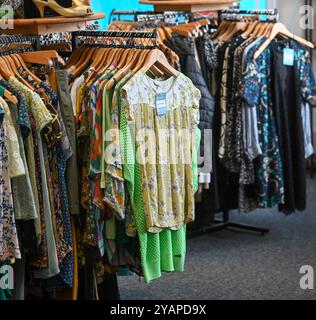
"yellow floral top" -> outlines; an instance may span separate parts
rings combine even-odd
[[[139,164],[141,176],[141,189],[147,228],[148,232],[157,233],[164,229],[179,230],[182,226],[194,220],[195,203],[194,196],[198,172],[194,170],[199,140],[199,108],[200,92],[187,77],[179,73],[178,77],[171,77],[166,80],[152,79],[142,71],[130,79],[122,90],[122,106],[125,110],[126,120],[135,139],[136,155],[136,160]],[[164,94],[162,104],[165,109],[162,113],[156,108],[158,94]]]
[[[8,154],[10,166],[9,165],[10,178],[18,177],[26,174],[25,169],[23,161],[21,155],[19,145],[18,137],[14,126],[9,107],[5,100],[0,96],[0,103],[3,108],[7,121],[5,122],[6,126],[7,142],[8,150]]]

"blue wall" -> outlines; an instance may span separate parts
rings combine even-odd
[[[119,10],[137,10],[141,11],[152,10],[152,6],[150,6],[139,4],[139,0],[111,0],[107,1],[99,0],[92,0],[92,5],[94,12],[105,12],[106,16],[100,23],[103,29],[105,29],[108,24],[111,11],[114,9]]]
[[[257,1],[255,0],[243,0],[239,3],[241,3],[241,9],[266,9],[266,2],[268,1],[264,0]],[[259,8],[257,8],[257,4],[259,1]]]
[[[151,6],[141,5],[138,0],[111,0],[107,1],[99,0],[92,0],[92,4],[94,12],[105,12],[106,18],[99,22],[101,23],[102,29],[106,29],[109,20],[110,14],[113,9],[120,10],[151,10],[152,8]],[[258,1],[254,0],[241,0],[241,9],[252,9],[256,8],[256,5]],[[266,0],[260,0],[260,9],[266,9]]]

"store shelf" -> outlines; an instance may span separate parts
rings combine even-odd
[[[149,4],[154,5],[154,12],[174,11],[191,12],[214,11],[225,9],[233,5],[237,1],[227,0],[193,0],[189,1],[181,0],[177,1],[173,0],[174,1],[158,0],[140,0],[140,4]]]
[[[84,17],[80,17],[68,18],[59,16],[57,17],[42,18],[30,19],[14,19],[14,29],[1,30],[0,34],[5,34],[10,35],[14,34],[35,35],[41,35],[53,33],[64,32],[72,32],[77,31],[84,30],[89,22],[96,20],[103,19],[106,15],[103,13],[95,13],[92,15]]]

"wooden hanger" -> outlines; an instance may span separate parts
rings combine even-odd
[[[127,65],[129,60],[130,62],[132,58],[133,57],[137,50],[132,48],[130,49],[125,49],[121,57],[120,63],[118,65],[118,69],[120,69]]]
[[[293,34],[288,30],[284,24],[280,23],[276,23],[273,27],[270,34],[268,39],[263,43],[255,53],[254,58],[256,60],[270,44],[278,35],[282,35],[290,39],[292,39],[300,43],[304,46],[313,49],[314,45],[310,42],[304,39]]]
[[[259,22],[260,21],[256,21],[248,23],[247,27],[243,33],[241,35],[244,39],[248,38],[250,35],[254,30]]]
[[[231,39],[236,33],[242,29],[241,27],[240,29],[240,22],[231,22],[231,24],[224,34],[220,35],[218,38],[218,40],[223,41],[227,41]]]
[[[210,21],[208,19],[204,19],[206,20],[197,21],[186,24],[182,24],[177,26],[170,27],[170,28],[173,32],[177,32],[179,34],[186,37],[190,36],[200,28],[207,25],[210,25]]]
[[[95,72],[91,73],[86,80],[87,85],[88,87],[92,86],[99,76],[97,75],[101,74],[102,76],[102,65],[100,62],[103,57],[106,56],[108,49],[106,48],[98,48],[98,50],[94,51],[94,53],[91,59],[92,59],[92,63],[90,67],[95,69]]]
[[[168,27],[163,27],[163,29],[165,33],[167,39],[172,39],[172,29]]]
[[[13,104],[17,105],[18,104],[18,100],[16,96],[14,95],[8,90],[0,85],[0,86],[3,90],[3,96],[5,99]],[[0,73],[0,77],[1,81],[3,79]]]
[[[264,35],[266,38],[270,36],[269,35],[271,32],[274,25],[274,24],[275,23],[271,22],[269,23],[268,24],[268,28],[267,26],[266,31]]]
[[[253,31],[251,35],[252,38],[257,38],[261,36],[265,33],[267,28],[267,24],[263,22],[259,22],[256,26],[256,27]]]
[[[116,66],[120,63],[121,59],[121,58],[123,54],[126,49],[124,48],[120,48],[116,50],[118,51],[117,52],[112,61],[112,63],[109,67],[112,65],[116,65]]]
[[[12,54],[11,56],[15,63],[17,67],[18,67],[22,66],[23,68],[28,74],[32,79],[38,83],[40,83],[43,81],[37,77],[34,73],[30,71],[28,67],[26,65],[24,61],[21,57],[20,55],[16,54]]]
[[[98,50],[95,50],[92,58],[93,62],[92,61],[91,67],[93,67],[97,70],[103,62],[104,58],[105,59],[109,52],[109,48],[98,48]]]
[[[134,74],[142,68],[147,58],[151,51],[152,50],[134,50],[132,54],[131,61],[128,66],[127,64],[124,69],[120,72],[113,78],[109,80],[105,87],[107,89],[105,90],[110,90],[115,84],[117,82],[123,79],[126,75],[132,68],[132,73]],[[163,75],[161,72],[156,69],[156,70],[152,72],[156,72],[155,74],[159,76]]]
[[[72,66],[75,64],[75,63],[79,58],[82,53],[85,49],[86,48],[81,47],[79,48],[77,48],[73,51],[66,64],[65,67],[67,70]]]
[[[85,59],[89,53],[93,48],[89,48],[85,47],[81,52],[80,50],[80,56],[78,53],[74,59],[71,66],[70,64],[68,69],[67,65],[66,68],[67,68],[69,73],[72,74],[77,71],[78,71],[78,66],[83,64],[82,63],[85,61],[88,62]]]
[[[13,61],[10,59],[9,55],[5,55],[4,57],[3,55],[3,58],[6,62],[8,66],[9,69],[15,74],[19,73],[18,72]]]
[[[4,80],[9,80],[14,74],[10,68],[9,69],[7,62],[2,58],[4,57],[0,56],[0,71],[1,75],[6,79]]]
[[[112,65],[113,65],[114,61],[119,49],[115,48],[109,48],[109,52],[106,58],[107,59],[103,61],[103,67],[107,69],[108,68]]]
[[[220,35],[226,31],[229,24],[229,21],[223,20],[218,27],[218,29],[213,33],[212,38],[215,39]]]
[[[58,61],[65,63],[64,62],[63,60],[55,50],[44,50],[42,51],[38,51],[26,52],[18,55],[23,59],[24,62],[29,63],[34,63],[46,65],[52,65],[53,60],[58,59]]]
[[[258,37],[263,36],[266,34],[269,26],[270,25],[266,22],[262,22],[262,26],[260,30],[259,31]],[[269,33],[270,35],[270,32]]]
[[[133,49],[125,49],[121,57],[121,61],[119,63],[118,68],[120,71],[111,79],[106,83],[105,88],[106,90],[110,90],[117,82],[124,78],[126,74],[130,71],[130,68],[133,64],[138,58],[140,56],[138,56],[141,52],[141,50]]]
[[[149,55],[150,50],[142,50],[140,56],[136,59],[136,63],[132,66],[132,65],[128,67],[132,69],[134,73],[138,72],[144,65],[147,60],[147,58]],[[164,74],[163,73],[161,74],[160,72],[160,76]],[[150,70],[152,69],[151,67]],[[156,71],[157,73],[157,70]]]
[[[169,63],[166,57],[163,53],[163,52],[158,49],[153,49],[155,50],[150,50],[144,65],[142,66],[141,70],[145,72],[149,70],[154,66],[158,67],[160,70],[164,72],[164,75],[177,76],[178,76],[179,72],[172,67]]]
[[[4,95],[5,99],[12,103],[12,104],[16,105],[18,104],[18,100],[16,96],[11,93],[11,92],[6,89],[5,88]]]
[[[74,78],[78,77],[85,69],[85,66],[86,68],[88,62],[91,61],[91,58],[96,50],[98,49],[96,48],[89,48],[89,50],[86,50],[82,56],[79,60],[75,65],[75,67],[70,73]]]
[[[230,33],[234,30],[236,23],[237,22],[232,21],[228,21],[230,22],[226,25],[226,29],[222,31],[224,31],[224,32],[218,35],[217,40],[223,42],[221,41],[225,41],[223,40],[226,39],[229,34],[232,34]]]
[[[13,75],[15,75],[18,79],[20,81],[26,86],[30,89],[33,90],[35,90],[34,89],[29,82],[26,81],[19,73],[14,62],[10,56],[11,55],[7,55],[2,57],[5,61],[7,64],[8,68],[12,71]]]
[[[119,64],[117,69],[121,70],[105,84],[105,89],[108,90],[109,90],[114,87],[115,83],[116,83],[123,79],[130,70],[128,66],[126,65],[128,61],[128,58],[130,59],[129,61],[135,59],[137,49],[126,49],[125,50],[122,55],[122,59]]]
[[[130,50],[130,54],[127,60],[125,61],[124,68],[129,69],[135,69],[136,66],[140,64],[140,61],[142,61],[144,56],[145,55],[147,51],[143,50],[144,51],[140,50],[134,49],[131,52]]]

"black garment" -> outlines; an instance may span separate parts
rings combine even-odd
[[[227,94],[226,117],[225,140],[225,151],[222,157],[221,162],[226,169],[230,172],[236,173],[240,174],[240,154],[238,158],[238,148],[240,148],[240,142],[242,138],[242,134],[241,129],[242,125],[241,121],[241,113],[240,106],[238,106],[237,95],[238,90],[239,90],[238,86],[240,82],[240,77],[236,79],[237,73],[237,69],[235,64],[238,60],[235,54],[236,49],[245,41],[244,37],[238,36],[230,41],[228,48],[228,56],[227,61],[228,61],[227,84]],[[239,69],[241,69],[241,65],[239,65]]]
[[[212,72],[217,66],[217,56],[214,43],[209,33],[205,33],[203,37],[197,37],[196,40],[196,45],[202,72],[203,76],[210,91],[211,93],[212,91]]]
[[[286,213],[292,213],[296,210],[303,211],[306,209],[306,168],[304,144],[304,137],[302,120],[301,115],[302,100],[300,82],[298,78],[297,66],[287,66],[283,64],[284,48],[289,45],[289,42],[273,42],[271,46],[272,54],[272,69],[274,109],[279,139],[281,157],[283,164],[283,168],[285,184],[285,205],[280,205],[280,210]]]
[[[200,103],[200,127],[202,135],[201,136],[201,144],[200,149],[201,157],[205,156],[204,155],[204,130],[211,129],[213,128],[214,103],[215,103],[208,86],[202,74],[201,69],[198,64],[195,55],[195,44],[193,38],[186,38],[181,36],[177,34],[174,34],[173,39],[164,41],[166,45],[179,55],[181,67],[182,72],[189,78],[191,79],[193,83],[200,91],[202,97]]]
[[[116,273],[112,273],[114,274],[106,274],[104,277],[104,281],[100,284],[98,286],[98,290],[99,300],[102,301],[117,301],[121,300],[120,294],[117,277]]]
[[[207,35],[203,38],[199,38],[196,43],[201,67],[201,69],[196,60],[194,42],[192,38],[185,38],[175,34],[171,40],[165,40],[165,44],[176,53],[177,53],[180,59],[181,71],[192,80],[193,84],[200,90],[202,97],[200,104],[200,128],[202,132],[201,149],[201,156],[204,157],[204,129],[213,129],[213,119],[215,106],[215,102],[211,94],[211,88],[212,70],[217,66],[217,54],[212,44],[212,39]],[[190,230],[199,228],[207,225],[214,220],[214,212],[219,210],[219,195],[217,179],[216,159],[216,151],[212,143],[212,168],[210,189],[203,191],[202,203],[196,203],[196,217],[194,222],[188,226]]]
[[[239,187],[239,174],[232,173],[228,172],[222,164],[218,156],[218,152],[219,148],[221,132],[221,90],[223,70],[223,66],[225,58],[225,54],[226,50],[230,43],[231,42],[226,42],[219,47],[217,51],[218,61],[218,66],[216,72],[216,79],[217,83],[215,111],[214,115],[213,142],[215,150],[216,174],[217,179],[213,182],[216,183],[217,197],[217,201],[219,204],[219,211],[223,211],[231,209],[237,209],[239,196],[238,197]],[[233,66],[228,66],[231,68],[228,73],[228,74],[232,75],[233,69],[232,71]]]

